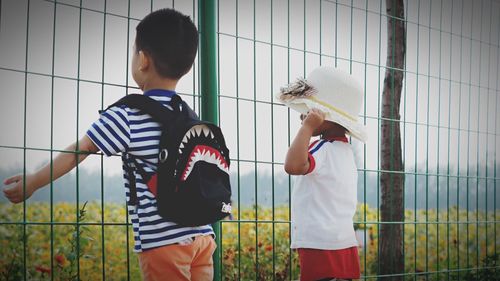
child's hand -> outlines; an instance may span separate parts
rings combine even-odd
[[[35,190],[32,184],[28,184],[32,181],[32,175],[26,175],[26,191],[24,199],[23,196],[23,176],[21,173],[20,175],[16,175],[9,178],[4,181],[4,185],[9,185],[13,184],[13,186],[9,188],[4,188],[3,192],[6,198],[13,203],[18,203],[22,202],[27,199],[33,194]]]
[[[326,114],[320,110],[315,108],[312,108],[307,114],[303,120],[302,125],[302,126],[306,126],[310,128],[312,130],[314,130],[323,124],[325,117]]]

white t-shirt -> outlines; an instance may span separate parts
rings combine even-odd
[[[357,197],[357,170],[352,149],[349,143],[341,141],[331,141],[322,139],[311,144],[309,150],[310,172],[303,176],[297,176],[292,193],[291,218],[292,227],[291,248],[307,248],[329,250],[343,249],[358,245],[355,234],[353,223],[353,217],[356,211]]]

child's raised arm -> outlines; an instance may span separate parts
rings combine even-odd
[[[51,164],[48,163],[33,174],[27,174],[25,177],[26,182],[25,187],[25,195],[23,198],[23,174],[16,175],[6,179],[4,182],[5,185],[14,185],[11,187],[5,188],[3,191],[7,199],[13,203],[20,203],[27,199],[38,189],[50,183],[51,179]],[[88,154],[97,152],[99,150],[86,134],[78,143],[79,153],[67,152],[59,153],[52,163],[52,180],[55,180],[72,170],[75,166],[86,158]],[[65,151],[76,151],[77,144],[75,143],[66,148]]]
[[[307,115],[303,121],[302,125],[293,141],[288,150],[286,157],[284,168],[287,173],[291,175],[304,175],[309,170],[308,149],[310,139],[313,135],[315,130],[324,122],[325,115],[326,114],[317,109],[312,109]]]

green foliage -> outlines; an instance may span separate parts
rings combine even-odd
[[[23,205],[0,204],[0,246],[2,250],[0,257],[0,280],[23,280],[26,273],[26,280],[76,280],[79,275],[80,280],[100,280],[104,278],[115,280],[140,280],[141,276],[136,256],[132,253],[133,243],[132,229],[126,222],[126,209],[124,205],[92,202],[76,209],[74,204],[56,203],[52,207],[46,203],[30,203],[26,205],[26,227],[23,223]],[[429,210],[405,211],[404,250],[406,280],[419,280],[492,280],[497,281],[499,257],[495,255],[495,224],[474,223],[474,221],[493,221],[493,213],[477,212],[452,208],[443,211]],[[299,278],[299,266],[297,253],[289,248],[290,238],[289,211],[287,206],[273,209],[264,207],[233,210],[235,220],[222,222],[221,244],[223,280],[274,280],[295,280]],[[360,204],[355,220],[360,240],[366,237],[366,244],[359,248],[361,270],[364,275],[373,278],[377,275],[378,233],[379,220],[377,210]],[[479,270],[463,271],[469,268],[475,268],[479,264]]]
[[[78,263],[81,258],[93,258],[93,256],[84,254],[86,250],[92,247],[91,243],[95,241],[91,236],[93,232],[87,227],[76,224],[71,228],[63,235],[68,237],[68,244],[62,244],[54,257],[55,265],[56,266],[54,275],[59,277],[60,280],[79,280],[78,267]],[[86,209],[87,202],[85,202],[83,206],[79,211],[78,216],[78,222],[82,224],[85,220]]]
[[[0,228],[0,240],[2,251],[2,268],[0,268],[0,280],[14,281],[15,280],[24,280],[23,252],[23,243],[12,243],[9,241],[23,241],[23,233],[22,226],[16,225],[10,225]]]
[[[500,256],[499,254],[487,255],[483,260],[481,268],[477,270],[470,271],[465,275],[464,280],[471,281],[500,281],[500,270],[499,266]]]
[[[31,203],[26,205],[26,219],[29,223],[26,227],[26,244],[22,243],[23,231],[23,225],[0,224],[0,244],[2,251],[0,258],[0,280],[24,280],[24,272],[26,271],[27,280],[76,280],[100,280],[104,278],[114,280],[131,280],[140,280],[140,272],[136,257],[132,252],[133,244],[133,238],[132,227],[125,225],[126,217],[125,205],[106,204],[101,212],[101,203],[90,203],[82,205],[80,209],[76,209],[74,204],[64,203],[57,203],[52,206],[53,220],[52,228],[50,224],[51,211],[50,204],[44,203]],[[22,222],[23,205],[0,204],[0,222]],[[113,223],[103,227],[99,225],[102,221],[102,214],[106,224]],[[26,255],[24,255],[24,245],[26,245]],[[127,256],[131,257],[127,264]],[[127,247],[127,237],[129,242],[129,247]]]

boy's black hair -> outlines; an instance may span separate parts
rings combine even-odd
[[[196,56],[198,44],[198,32],[196,27],[189,17],[182,14],[172,9],[160,9],[149,14],[137,25],[135,42],[136,46],[136,51],[143,51],[152,57],[153,63],[158,74],[165,78],[179,79],[190,70]]]

